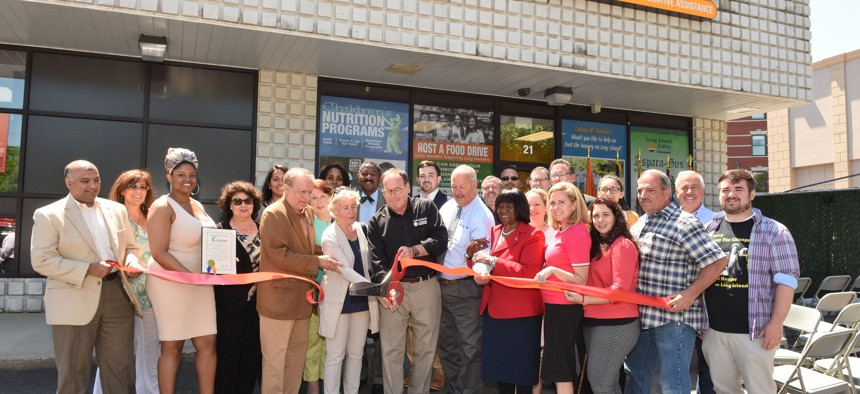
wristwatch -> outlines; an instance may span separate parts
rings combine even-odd
[[[419,255],[419,250],[416,245],[411,248],[413,254],[413,258],[418,257]]]

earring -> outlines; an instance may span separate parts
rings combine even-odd
[[[119,201],[120,203],[124,203],[124,196],[120,195],[119,197]]]
[[[190,194],[193,196],[194,196],[198,195],[200,191],[200,187],[197,183],[195,191]]]

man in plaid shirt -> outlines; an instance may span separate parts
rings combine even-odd
[[[723,212],[717,213],[707,227],[713,238],[728,255],[729,264],[716,281],[704,292],[709,328],[704,334],[702,347],[711,370],[715,389],[719,392],[742,392],[741,377],[748,393],[776,392],[776,385],[772,378],[774,356],[781,339],[783,322],[791,306],[800,269],[794,240],[787,228],[779,222],[763,216],[759,210],[750,207],[755,195],[755,179],[749,170],[736,169],[724,172],[719,179],[720,203]]]
[[[696,333],[703,328],[704,313],[699,295],[716,280],[727,265],[726,255],[714,241],[695,216],[682,211],[671,199],[672,193],[670,180],[665,173],[655,170],[646,170],[639,179],[637,191],[639,204],[646,214],[631,228],[631,232],[640,244],[640,266],[638,276],[637,291],[644,294],[670,298],[668,309],[645,306],[640,306],[641,331],[637,344],[625,361],[629,371],[624,393],[649,394],[655,366],[659,365],[659,382],[662,393],[689,393],[691,387],[689,369]]]

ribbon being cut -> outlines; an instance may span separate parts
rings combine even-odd
[[[562,292],[566,290],[571,291],[587,296],[607,299],[614,302],[623,302],[669,309],[669,297],[657,297],[615,289],[603,288],[559,282],[536,283],[533,279],[496,276],[490,275],[489,279],[504,286],[527,289],[538,289]],[[438,264],[415,259],[399,259],[400,264],[395,264],[393,268],[381,283],[377,284],[365,282],[361,283],[353,283],[350,287],[350,294],[361,296],[387,296],[394,302],[398,304],[402,301],[403,289],[399,282],[405,273],[406,268],[417,266],[427,267],[452,276],[478,276],[476,272],[469,267],[449,268]]]
[[[139,270],[134,268],[121,266],[116,261],[106,261],[110,264],[125,272],[143,272],[161,279],[179,283],[197,285],[243,285],[273,280],[288,279],[303,281],[313,285],[319,292],[319,297],[315,300],[313,296],[313,288],[306,293],[306,300],[311,304],[316,304],[323,301],[324,297],[324,292],[319,284],[308,278],[294,275],[270,272],[259,272],[239,274],[232,274],[220,275],[172,271],[160,269],[147,269]]]

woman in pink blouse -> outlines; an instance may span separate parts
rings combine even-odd
[[[569,302],[584,305],[584,331],[588,353],[587,376],[594,393],[622,393],[619,382],[619,373],[626,357],[637,343],[640,328],[638,306],[630,303],[616,302],[566,291],[565,296]],[[638,274],[639,256],[638,250],[626,223],[627,216],[621,207],[610,198],[602,197],[595,200],[591,206],[591,218],[592,222],[591,235],[592,243],[590,252],[591,264],[589,270],[587,284],[589,286],[635,292]]]
[[[585,285],[588,275],[590,260],[591,237],[588,227],[589,216],[585,202],[578,188],[568,182],[560,182],[551,187],[549,193],[550,223],[558,232],[546,241],[545,268],[535,276],[535,281],[542,283],[549,281],[564,282]],[[541,377],[542,381],[555,383],[558,394],[572,394],[574,390],[574,379],[578,377],[576,343],[579,338],[583,309],[582,305],[573,305],[565,299],[565,295],[559,292],[542,291],[545,306],[544,329],[544,350]]]

